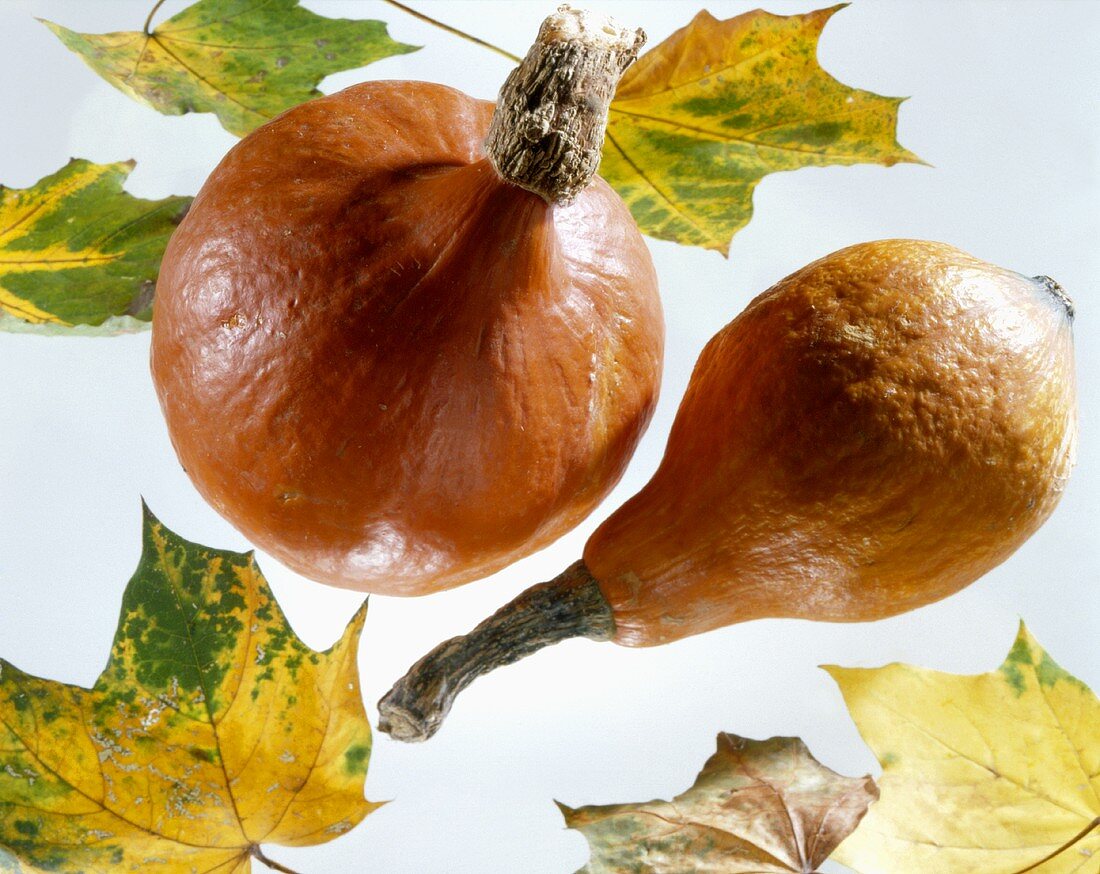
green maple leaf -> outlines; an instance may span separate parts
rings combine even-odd
[[[26,190],[0,187],[0,329],[52,333],[82,333],[109,334],[145,327],[151,316],[153,291],[167,240],[191,203],[190,197],[170,197],[155,201],[135,198],[121,187],[135,165],[132,161],[101,165],[76,159]]]
[[[328,19],[300,7],[297,0],[201,0],[152,30],[103,34],[82,34],[44,20],[68,48],[80,55],[93,70],[125,94],[165,114],[177,115],[189,112],[214,112],[226,129],[240,137],[294,105],[319,95],[316,85],[328,74],[366,65],[389,56],[411,52],[419,48],[391,40],[382,21]]]

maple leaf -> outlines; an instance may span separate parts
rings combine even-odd
[[[817,763],[800,739],[778,737],[758,742],[722,732],[718,737],[717,751],[706,763],[692,787],[671,801],[571,808],[559,804],[568,825],[585,833],[593,856],[580,874],[681,874],[688,871],[712,874],[808,874],[824,861],[840,841],[854,829],[878,793],[871,777],[846,778]]]
[[[126,193],[121,186],[135,166],[132,161],[101,165],[74,158],[63,168],[26,189],[0,188],[0,329],[27,331],[108,334],[145,327],[151,315],[153,291],[167,240],[191,203],[190,197],[170,197],[159,200],[143,200]]]
[[[825,668],[838,683],[859,730],[882,764],[881,799],[858,830],[840,847],[836,858],[864,874],[1007,874],[1024,871],[1048,874],[1097,872],[1100,855],[1100,703],[1088,687],[1059,667],[1022,626],[1004,665],[992,673],[966,677],[900,664],[874,669]]]
[[[627,202],[642,232],[658,238],[728,252],[729,239],[751,219],[753,188],[770,172],[833,164],[921,162],[896,142],[897,108],[904,98],[889,98],[846,86],[826,73],[816,59],[817,42],[826,23],[843,5],[798,15],[780,16],[757,10],[722,21],[703,10],[687,25],[640,58],[623,76],[611,106],[600,173]]]
[[[43,21],[69,49],[77,53],[95,72],[125,94],[165,114],[177,115],[189,112],[214,112],[226,130],[241,136],[293,106],[319,95],[316,85],[329,73],[360,67],[389,56],[411,52],[419,48],[391,40],[382,21],[327,19],[300,7],[297,0],[200,0],[151,31],[120,32],[105,34],[80,34],[48,21]]]
[[[313,845],[345,833],[378,806],[363,799],[363,787],[372,740],[359,689],[356,655],[366,607],[358,612],[339,641],[327,652],[315,652],[296,638],[251,556],[210,549],[180,539],[145,510],[142,560],[124,595],[120,622],[108,665],[91,690],[34,677],[0,660],[0,863],[7,852],[28,869],[62,872],[249,872],[252,858],[264,859],[260,844]]]

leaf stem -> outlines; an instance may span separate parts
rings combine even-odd
[[[522,61],[520,57],[490,43],[430,17],[406,5],[395,0],[384,0],[387,4],[399,9],[416,18],[468,41],[488,49],[516,63]]]
[[[1069,849],[1089,835],[1094,830],[1100,826],[1100,815],[1091,821],[1085,828],[1067,842],[1053,852],[1031,865],[1014,873],[1017,874],[1025,874],[1038,868],[1042,865]]]
[[[258,845],[253,845],[251,849],[251,856],[272,870],[286,874],[297,874],[299,873],[267,857]]]
[[[143,27],[143,31],[146,36],[152,36],[151,26],[153,19],[157,12],[166,0],[157,0],[150,12]]]

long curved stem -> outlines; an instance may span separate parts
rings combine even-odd
[[[152,36],[151,26],[155,15],[166,0],[157,0],[157,1],[151,10],[143,26],[143,31],[146,36]]]
[[[522,58],[488,42],[437,20],[430,17],[406,5],[395,0],[383,0],[388,4],[416,18],[475,44],[488,49],[514,62],[520,62]]]
[[[412,742],[427,740],[438,730],[458,694],[479,676],[516,661],[546,646],[574,637],[607,640],[613,636],[615,627],[611,609],[583,562],[577,562],[553,580],[529,588],[467,634],[444,642],[415,664],[379,702],[379,729],[398,740]]]

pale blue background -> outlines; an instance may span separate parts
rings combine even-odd
[[[463,632],[530,583],[552,576],[575,558],[596,522],[642,484],[654,468],[697,351],[753,296],[804,263],[850,243],[898,235],[942,240],[1026,274],[1050,273],[1075,297],[1081,412],[1080,461],[1064,500],[1051,521],[1009,562],[950,600],[886,622],[844,626],[791,621],[756,622],[643,652],[587,642],[566,643],[479,682],[464,694],[441,734],[425,746],[402,746],[378,735],[368,785],[369,798],[395,800],[349,836],[314,850],[270,848],[272,856],[303,872],[567,874],[587,858],[583,837],[563,830],[553,797],[571,805],[667,798],[689,786],[722,729],[750,736],[800,735],[825,764],[851,775],[877,770],[820,663],[873,666],[899,659],[955,672],[984,672],[1002,662],[1021,616],[1063,665],[1098,688],[1100,465],[1100,286],[1100,113],[1100,4],[1092,2],[856,2],[830,22],[821,45],[822,64],[845,83],[890,95],[912,95],[900,112],[900,141],[933,165],[812,169],[770,176],[756,190],[757,218],[734,240],[728,262],[716,254],[653,241],[669,323],[664,401],[621,488],[588,523],[552,547],[483,582],[428,599],[374,599],[362,650],[363,687],[371,703],[422,653],[447,636]],[[0,653],[26,671],[90,685],[105,661],[123,587],[139,554],[139,495],[169,526],[200,543],[244,549],[246,542],[198,498],[173,457],[147,375],[147,334],[109,340],[0,336]],[[76,156],[103,162],[137,158],[129,190],[144,197],[194,193],[233,140],[210,115],[163,117],[107,86],[32,18],[37,15],[90,32],[140,29],[151,2],[126,0],[0,0],[0,182],[24,188]],[[306,0],[322,15],[386,19],[394,37],[426,48],[326,80],[327,92],[370,78],[430,78],[491,99],[510,66],[502,59],[372,0]],[[261,563],[298,632],[313,646],[328,646],[359,603],[358,596],[309,584],[262,555]],[[420,2],[423,10],[521,54],[554,2]],[[597,7],[647,29],[653,45],[692,17],[702,0],[687,2],[604,2]],[[712,2],[707,8],[722,18],[753,8],[748,2]],[[798,12],[823,4],[770,1],[772,11]],[[187,0],[169,0],[161,18],[183,9]]]

